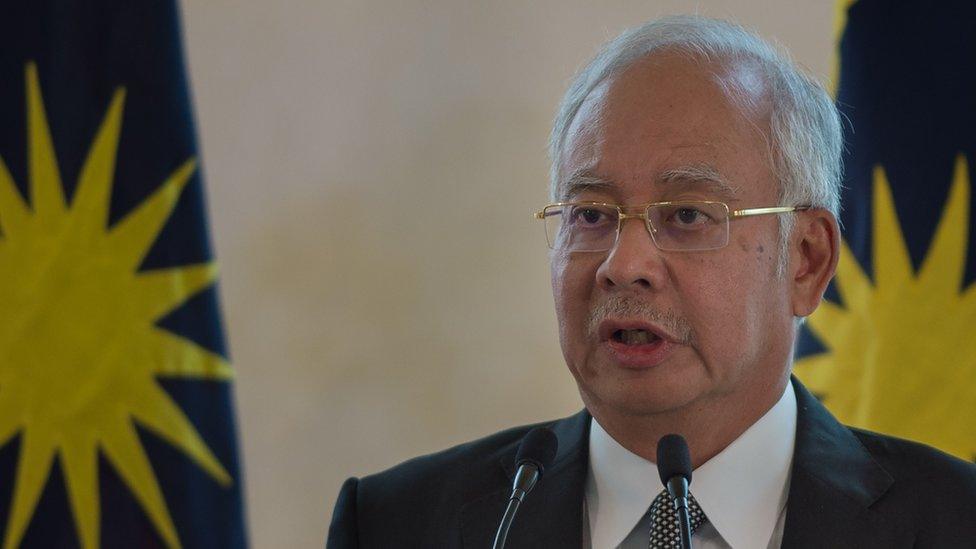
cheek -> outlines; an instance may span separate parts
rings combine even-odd
[[[565,300],[566,288],[566,282],[565,278],[567,263],[565,259],[561,256],[553,256],[550,261],[551,288],[552,288],[557,315],[561,315],[561,311]]]
[[[579,256],[560,255],[552,257],[550,265],[552,286],[556,312],[561,335],[565,337],[570,332],[577,332],[584,329],[589,310],[590,299],[595,280],[596,267],[591,265],[587,258]]]
[[[726,265],[716,261],[705,260],[694,271],[692,275],[685,278],[684,284],[691,284],[683,293],[688,296],[689,304],[688,311],[689,319],[696,330],[700,343],[706,343],[724,332],[734,324],[737,299],[737,282],[728,271]]]
[[[697,257],[685,270],[686,274],[676,278],[681,285],[680,293],[686,297],[684,311],[692,328],[696,346],[706,362],[717,364],[727,361],[734,350],[748,348],[743,343],[755,338],[760,314],[764,306],[764,294],[770,290],[765,271],[757,268],[752,257],[745,254]]]

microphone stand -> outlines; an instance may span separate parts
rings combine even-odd
[[[541,477],[545,469],[551,465],[555,457],[558,445],[557,437],[549,428],[534,428],[523,438],[516,455],[516,464],[517,468],[512,490],[505,513],[496,533],[492,549],[503,549],[505,545],[509,531],[519,507],[525,497],[533,488]]]
[[[672,503],[678,516],[681,545],[682,549],[691,549],[691,531],[688,505],[689,493],[689,487],[692,477],[692,464],[687,444],[684,438],[677,434],[669,434],[659,439],[657,447],[657,465],[660,478],[672,499]]]
[[[540,469],[533,463],[529,462],[520,465],[517,471],[512,494],[507,505],[505,513],[497,531],[493,545],[493,549],[502,549],[505,545],[508,533],[520,504],[530,490],[534,487],[540,476]]]
[[[688,496],[689,492],[687,479],[682,476],[675,476],[668,480],[667,489],[672,498],[673,505],[678,515],[679,523],[679,529],[681,540],[681,547],[684,549],[692,549],[690,519],[688,507]]]
[[[504,548],[509,530],[512,524],[521,501],[519,498],[512,497],[509,501],[501,523],[497,532],[493,545],[493,549],[500,549]]]

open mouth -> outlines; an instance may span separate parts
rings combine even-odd
[[[641,319],[608,319],[600,323],[598,334],[610,361],[617,366],[634,370],[645,370],[665,362],[674,351],[677,345],[676,340],[663,328]]]
[[[631,329],[633,330],[618,329],[612,333],[612,339],[617,342],[622,344],[635,346],[640,345],[652,344],[658,342],[661,338],[653,332],[641,329]]]

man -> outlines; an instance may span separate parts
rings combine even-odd
[[[976,468],[925,446],[841,426],[789,373],[798,320],[814,312],[837,264],[841,134],[838,114],[826,93],[758,38],[731,24],[695,17],[673,17],[628,32],[606,46],[575,79],[563,100],[551,137],[553,203],[541,212],[550,246],[552,280],[562,351],[587,409],[577,415],[551,424],[559,443],[557,458],[520,510],[508,538],[508,547],[669,547],[674,521],[653,464],[658,439],[671,432],[686,438],[695,470],[691,490],[695,547],[955,547],[976,545]],[[397,466],[389,471],[343,484],[330,529],[328,547],[489,547],[509,496],[517,446],[530,427],[521,427]]]

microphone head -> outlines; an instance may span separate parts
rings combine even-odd
[[[660,439],[657,446],[657,465],[659,474],[663,484],[667,486],[670,479],[676,476],[683,476],[690,485],[692,477],[692,470],[690,454],[686,441],[680,434],[668,434]]]
[[[535,465],[538,471],[538,475],[541,477],[545,469],[550,467],[555,458],[558,445],[557,438],[553,431],[545,427],[540,427],[531,430],[523,439],[516,454],[516,468],[528,462]]]

